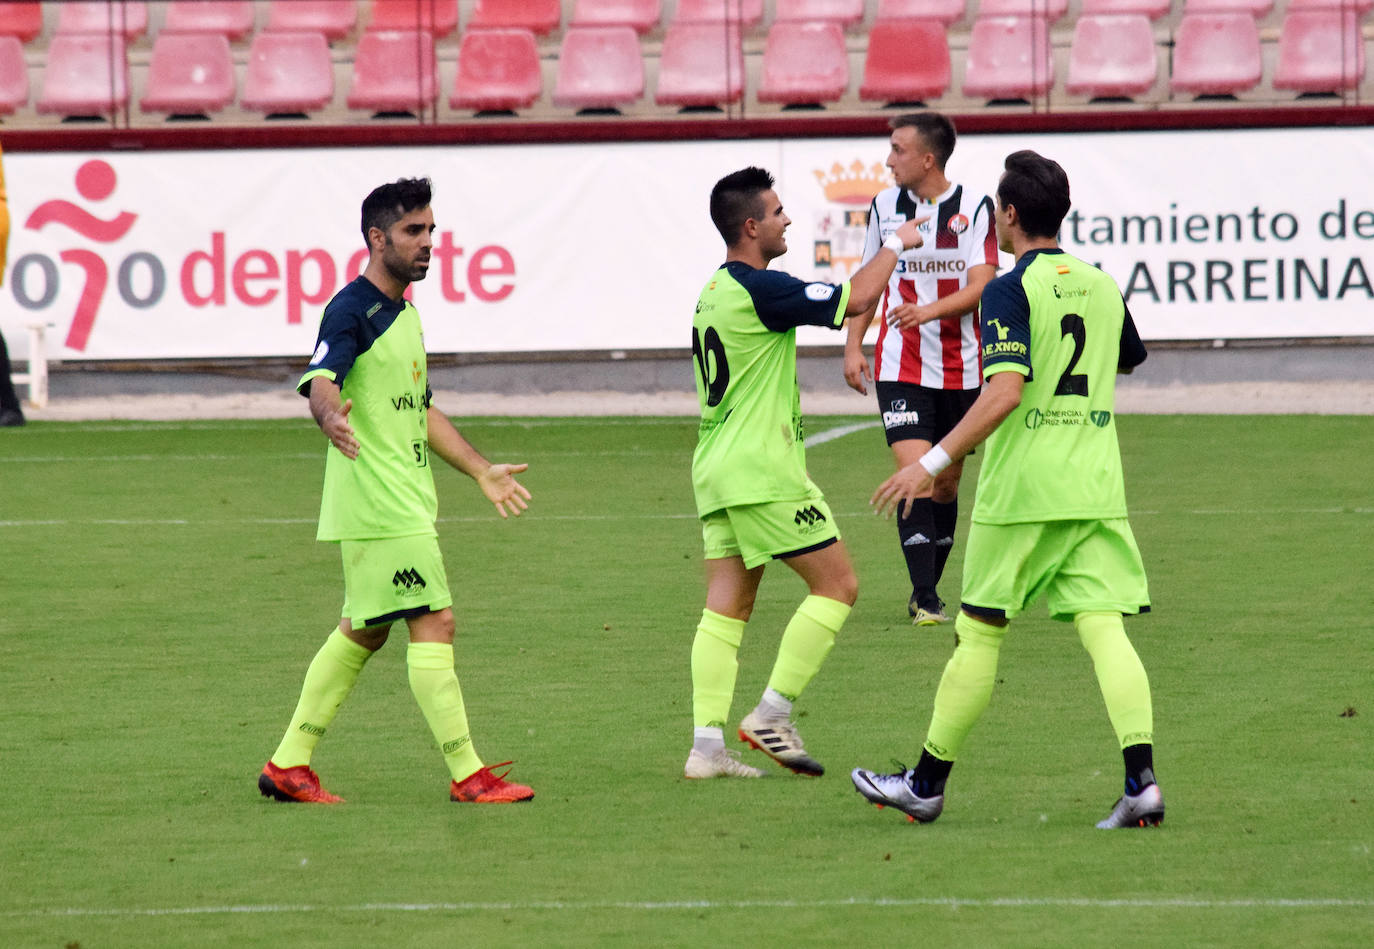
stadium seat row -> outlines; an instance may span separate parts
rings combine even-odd
[[[835,22],[847,28],[861,29],[868,11],[874,11],[872,22],[902,19],[934,19],[947,25],[990,16],[1037,16],[1056,23],[1068,13],[1070,0],[875,0],[750,0],[461,0],[362,0],[175,0],[149,3],[142,0],[64,0],[46,3],[0,1],[0,35],[16,36],[27,45],[48,29],[61,33],[117,29],[132,41],[150,29],[149,6],[163,9],[161,29],[173,32],[223,32],[231,41],[241,40],[254,32],[262,7],[266,8],[264,29],[271,32],[318,31],[337,41],[364,25],[367,30],[423,29],[439,39],[452,35],[459,25],[460,6],[471,7],[464,28],[521,28],[545,38],[571,26],[630,26],[640,35],[674,23],[731,21],[741,26],[747,36],[766,22]],[[1075,13],[1096,15],[1140,13],[1155,22],[1171,12],[1171,0],[1080,0]],[[1275,0],[1183,0],[1182,13],[1248,13],[1258,19],[1275,8]],[[1285,12],[1338,9],[1367,15],[1374,0],[1287,0]]]
[[[319,112],[335,101],[336,63],[348,81],[347,108],[376,114],[425,114],[440,98],[435,37],[456,29],[459,6],[431,0],[371,0],[369,27],[348,43],[335,43],[354,31],[362,5],[351,1],[278,0],[269,4],[266,28],[253,33],[254,3],[170,2],[148,58],[140,110],[175,115],[214,115],[234,103],[250,113],[299,115]],[[576,0],[573,24],[562,29],[553,69],[552,101],[557,107],[599,112],[631,107],[646,95],[646,48],[656,67],[655,104],[688,109],[729,107],[743,101],[746,83],[745,24],[709,19],[710,10],[762,16],[763,0],[694,0],[680,0],[659,44],[645,42],[642,32],[660,9],[656,0]],[[1255,19],[1263,0],[1188,0],[1188,4],[1234,9],[1183,13],[1170,33],[1151,22],[1169,8],[1157,0],[1081,0],[1109,13],[1079,13],[1074,22],[1064,89],[1071,95],[1109,99],[1138,98],[1156,86],[1164,63],[1171,92],[1203,96],[1235,95],[1259,85],[1262,71],[1261,35]],[[944,6],[946,18],[885,18],[854,36],[840,18],[811,20],[776,17],[766,30],[754,96],[760,103],[812,106],[839,102],[850,87],[851,48],[863,49],[859,100],[884,104],[925,102],[943,97],[953,84],[949,23],[962,14],[963,4]],[[63,3],[42,61],[37,113],[65,117],[114,116],[130,105],[129,45],[149,28],[145,3]],[[537,30],[556,28],[561,4],[477,2],[471,16],[524,22],[514,27],[468,26],[459,38],[449,107],[477,112],[526,110],[545,94],[545,76]],[[982,0],[981,10],[1036,4],[1045,16],[979,15],[963,34],[962,91],[972,101],[1032,100],[1046,95],[1056,80],[1050,24],[1068,0]],[[1357,88],[1366,73],[1360,7],[1321,8],[1322,0],[1291,0],[1279,31],[1272,87],[1299,93],[1340,94]],[[0,114],[11,114],[29,105],[31,55],[22,47],[33,23],[14,19],[15,9],[42,5],[0,3]],[[863,0],[800,0],[789,8],[814,13],[820,6],[862,14]],[[885,0],[880,10],[903,12],[945,0]],[[592,8],[619,22],[587,24]],[[251,37],[245,57],[230,44]]]

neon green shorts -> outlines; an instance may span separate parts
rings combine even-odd
[[[747,569],[751,569],[770,560],[806,553],[828,546],[841,537],[825,498],[818,492],[802,499],[746,505],[721,509],[701,518],[706,559],[741,556]]]
[[[1126,518],[1103,520],[1058,521],[1003,525],[972,523],[967,541],[963,571],[962,601],[966,606],[1004,612],[1008,618],[1016,616],[1043,594],[1053,619],[1069,620],[1081,612],[1117,612],[1129,614],[1149,611],[1148,585],[1141,556]]]
[[[344,570],[345,598],[342,614],[356,628],[379,625],[422,612],[443,610],[453,604],[436,535],[426,534],[402,537],[340,542]]]

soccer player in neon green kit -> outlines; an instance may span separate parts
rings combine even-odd
[[[846,317],[866,314],[882,292],[902,250],[921,245],[920,219],[906,222],[889,237],[878,254],[845,284],[808,282],[766,267],[787,250],[785,231],[789,224],[768,172],[752,166],[722,178],[711,191],[710,215],[727,246],[726,262],[711,276],[696,305],[692,336],[701,419],[692,480],[706,548],[707,601],[692,647],[694,741],[683,772],[686,778],[760,777],[764,772],[743,763],[725,748],[723,728],[729,716],[737,670],[737,653],[767,561],[782,560],[808,584],[809,594],[785,629],[768,685],[757,707],[740,724],[738,737],[798,774],[821,775],[824,768],[808,755],[791,719],[792,704],[819,669],[857,597],[857,579],[824,497],[806,474],[794,334],[799,324],[840,328]]]
[[[943,673],[921,757],[916,768],[888,775],[855,768],[851,776],[857,790],[870,801],[899,808],[913,821],[930,822],[942,813],[945,782],[969,732],[990,701],[1007,622],[1043,593],[1053,619],[1072,620],[1089,655],[1125,762],[1124,793],[1098,828],[1158,825],[1164,817],[1164,801],[1153,772],[1153,722],[1149,679],[1124,630],[1123,616],[1149,610],[1146,574],[1129,524],[1114,416],[1115,375],[1141,364],[1147,355],[1117,286],[1109,275],[1059,249],[1056,236],[1070,205],[1069,181],[1060,165],[1030,150],[1008,155],[997,191],[996,225],[1001,248],[1014,254],[1017,265],[985,287],[981,304],[981,337],[986,386],[966,416],[924,456],[883,482],[872,499],[879,511],[890,511],[927,491],[935,475],[987,439],[965,559],[962,609],[956,620],[956,648]]]
[[[323,789],[310,763],[314,749],[369,658],[387,641],[392,624],[402,618],[408,626],[407,666],[411,688],[451,771],[450,800],[500,804],[531,799],[534,792],[485,766],[473,747],[453,658],[454,616],[436,532],[437,501],[430,459],[436,457],[473,478],[502,518],[525,511],[530,494],[514,477],[526,464],[493,464],[485,459],[432,403],[421,326],[416,308],[403,296],[410,283],[425,278],[431,255],[434,225],[429,179],[403,179],[375,188],[362,204],[362,231],[371,256],[362,275],[340,291],[325,308],[314,357],[298,385],[329,444],[317,539],[340,543],[346,591],[341,619],[308,668],[296,711],[282,741],[258,777],[261,794],[280,801],[338,804],[343,799]]]

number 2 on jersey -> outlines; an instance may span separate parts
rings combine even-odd
[[[1089,378],[1087,374],[1073,372],[1084,350],[1086,341],[1086,327],[1082,317],[1076,314],[1065,314],[1061,320],[1061,337],[1073,336],[1074,350],[1071,358],[1055,389],[1055,395],[1070,395],[1087,397],[1089,393]]]
[[[707,406],[714,407],[721,402],[729,383],[729,369],[724,345],[714,327],[706,327],[704,334],[700,334],[694,325],[692,336],[692,345],[693,353],[703,384],[707,391]],[[708,358],[714,369],[714,376],[710,375],[712,366],[708,364]]]

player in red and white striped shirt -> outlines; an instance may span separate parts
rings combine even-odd
[[[867,381],[874,380],[886,436],[899,469],[915,462],[954,427],[977,396],[981,382],[978,304],[984,286],[997,274],[998,251],[991,198],[949,181],[944,171],[957,139],[953,122],[934,112],[901,115],[892,120],[888,164],[897,186],[882,191],[871,204],[863,262],[876,255],[886,238],[907,219],[925,219],[920,228],[926,242],[919,248],[904,252],[875,311],[882,317],[875,351],[876,379],[861,345],[872,316],[850,321],[843,372],[849,386],[867,395]],[[907,609],[917,626],[947,622],[936,587],[953,544],[961,463],[954,463],[936,478],[930,495],[917,499],[898,521],[899,535],[913,590]]]

